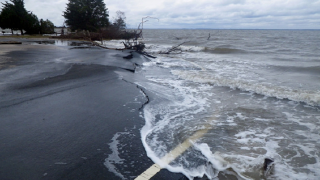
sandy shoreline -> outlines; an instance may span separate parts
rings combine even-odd
[[[104,166],[105,159],[112,153],[108,145],[116,133],[128,131],[135,137],[128,142],[128,156],[122,158],[135,163],[130,167],[124,167],[118,171],[125,173],[126,177],[133,177],[137,176],[154,163],[147,157],[141,142],[139,129],[144,125],[144,120],[140,114],[140,109],[147,100],[141,90],[131,83],[123,80],[118,73],[129,75],[135,67],[134,63],[142,63],[145,59],[136,54],[132,62],[121,58],[129,52],[114,51],[91,47],[84,49],[73,49],[69,46],[43,45],[33,43],[31,39],[18,39],[22,41],[22,45],[0,45],[0,149],[0,179],[121,179]],[[11,40],[2,37],[0,41]]]

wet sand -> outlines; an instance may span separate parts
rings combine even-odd
[[[133,137],[124,142],[126,153],[122,153],[121,158],[125,160],[123,167],[118,167],[119,172],[123,174],[128,179],[133,179],[154,164],[146,155],[140,139],[140,129],[144,124],[144,120],[141,115],[141,108],[148,100],[144,93],[135,85],[122,78],[118,73],[130,76],[135,76],[133,72],[136,65],[145,61],[144,57],[137,55],[130,61],[121,58],[129,54],[126,52],[107,50],[95,47],[90,47],[83,49],[73,48],[69,46],[45,45],[26,39],[18,39],[22,41],[22,45],[0,45],[0,179],[111,179],[122,179],[109,171],[104,164],[106,158],[112,153],[109,144],[116,133],[123,132],[130,132]],[[157,175],[161,177],[171,177],[172,173],[164,171],[164,175]],[[173,175],[175,180],[182,176]],[[10,40],[1,37],[0,41]],[[127,161],[132,166],[126,165]]]

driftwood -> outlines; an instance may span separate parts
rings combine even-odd
[[[144,20],[147,19],[157,19],[159,22],[159,19],[154,17],[146,16],[148,17],[143,17],[141,22],[138,26],[137,30],[133,30],[134,36],[124,40],[126,41],[124,42],[123,43],[126,49],[131,49],[135,50],[140,53],[141,51],[142,53],[145,47],[145,44],[141,42],[138,42],[139,37],[140,38],[143,39],[143,24],[149,20]]]
[[[179,44],[175,46],[174,46],[166,51],[160,51],[159,54],[170,54],[174,53],[175,54],[179,54],[183,52],[183,51],[180,46],[188,42],[184,42]]]
[[[145,52],[141,52],[143,53],[139,53],[141,54],[148,57],[152,58],[156,58],[156,57],[149,54]]]
[[[144,20],[147,19],[157,19],[159,22],[159,19],[154,17],[147,16],[142,18],[142,22],[139,24],[138,29],[139,31],[140,27],[141,24],[141,37],[143,40],[143,36],[142,32],[143,28],[143,24],[149,20]]]
[[[274,160],[267,158],[266,157],[264,161],[263,168],[264,176],[266,177],[271,174],[274,168]]]
[[[141,42],[140,43],[138,42],[134,42],[132,43],[129,41],[125,42],[121,42],[124,44],[125,48],[125,49],[129,49],[134,50],[138,52],[142,52],[144,50],[145,46],[145,44]]]
[[[95,46],[97,46],[101,48],[115,50],[120,50],[122,51],[127,49],[129,50],[133,50],[138,53],[148,57],[151,58],[156,58],[156,57],[151,55],[144,51],[145,46],[144,43],[138,43],[134,45],[130,44],[126,44],[124,41],[123,43],[125,47],[126,48],[112,48],[103,46],[96,42],[92,41],[90,42]],[[132,57],[132,55],[127,56],[123,57],[123,58],[127,59],[131,59]]]
[[[122,42],[125,47],[124,49],[128,49],[133,50],[145,56],[152,58],[157,58],[153,56],[144,51],[145,47],[145,44],[142,42],[138,42],[138,39],[141,38],[143,39],[143,24],[149,20],[144,20],[147,19],[157,19],[159,22],[159,19],[154,17],[146,16],[148,17],[143,17],[141,22],[136,30],[133,31],[134,37],[130,36],[130,38],[126,39],[125,38],[125,42]]]
[[[138,53],[151,58],[157,58],[153,56],[144,51],[145,47],[145,44],[142,42],[138,42],[139,37],[140,38],[144,38],[142,37],[143,27],[143,23],[147,22],[149,20],[144,20],[149,18],[158,19],[158,20],[160,19],[148,16],[143,18],[142,17],[142,22],[141,22],[136,30],[129,32],[124,32],[125,41],[123,42],[124,48],[111,48],[103,46],[92,40],[94,40],[92,37],[92,33],[88,32],[86,33],[89,40],[94,46],[97,46],[105,49],[118,50],[124,50],[128,49],[129,50],[133,50]],[[123,57],[123,58],[127,59],[131,59],[133,57],[132,53],[131,55]],[[100,35],[98,39],[99,40],[101,40],[101,44],[103,43],[102,39],[102,35]]]

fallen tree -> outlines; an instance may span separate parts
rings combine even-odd
[[[142,22],[141,22],[136,30],[130,30],[130,31],[117,28],[116,26],[112,26],[108,28],[100,29],[99,32],[80,31],[59,36],[53,37],[51,38],[66,39],[72,39],[89,41],[91,42],[93,46],[97,46],[101,48],[107,49],[118,50],[131,50],[148,57],[153,58],[157,58],[153,56],[144,51],[145,47],[146,47],[144,43],[143,42],[139,42],[139,39],[143,39],[143,24],[149,20],[145,20],[151,18],[153,19],[158,19],[148,16],[143,18],[142,17]],[[114,48],[103,46],[103,39],[124,39],[123,43],[124,47],[125,48]],[[100,41],[102,43],[97,43]]]
[[[151,17],[149,16],[142,18],[142,22],[141,22],[136,30],[128,31],[124,31],[122,35],[122,38],[125,40],[121,43],[123,43],[124,47],[123,49],[115,48],[110,48],[100,45],[99,44],[95,42],[96,45],[100,47],[108,49],[122,50],[129,49],[127,50],[132,50],[138,53],[151,58],[157,58],[153,56],[144,51],[145,47],[146,47],[144,43],[143,42],[139,42],[139,39],[143,39],[143,24],[149,20],[144,20],[150,18],[154,19],[158,19],[158,18]],[[124,57],[124,58],[128,59],[133,56],[128,55],[130,56]]]

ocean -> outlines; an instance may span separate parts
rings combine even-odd
[[[146,46],[146,51],[157,58],[150,59],[137,69],[136,73],[144,76],[146,80],[134,82],[153,94],[153,99],[144,107],[142,116],[145,120],[145,125],[141,130],[141,138],[148,156],[156,163],[172,172],[180,172],[190,179],[206,175],[210,179],[227,179],[231,176],[241,179],[320,179],[320,36],[320,30],[154,30],[148,29],[143,31],[143,41]],[[263,171],[263,163],[266,158],[275,162],[273,168],[268,174]],[[158,54],[182,43],[179,50],[168,54]],[[121,41],[116,40],[107,42],[106,46],[122,46]]]

